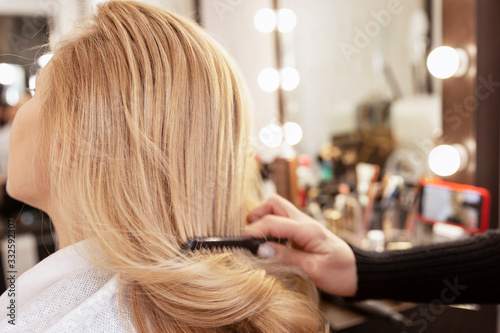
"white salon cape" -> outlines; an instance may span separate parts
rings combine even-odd
[[[16,281],[15,290],[16,296],[15,325],[9,324],[10,317],[6,317],[10,300],[8,295],[9,289],[0,296],[0,332],[90,332],[127,332],[127,327],[120,314],[118,303],[119,291],[119,274],[96,272],[93,266],[76,252],[75,248],[91,240],[85,240],[57,251],[20,276]],[[130,324],[131,332],[135,332],[128,306],[125,310],[125,320]]]

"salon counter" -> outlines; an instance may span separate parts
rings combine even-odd
[[[444,333],[448,332],[459,333],[479,332],[484,333],[493,333],[497,332],[497,306],[493,305],[478,306],[479,310],[472,310],[448,306],[441,308],[439,306],[433,307],[428,304],[418,304],[385,300],[381,302],[404,315],[413,321],[413,327],[405,331],[386,320],[370,316],[363,315],[358,312],[343,306],[332,303],[326,300],[322,300],[320,305],[330,323],[333,332],[352,333],[384,332],[385,333],[411,333],[415,332],[436,333]]]

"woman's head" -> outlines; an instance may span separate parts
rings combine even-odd
[[[272,270],[246,253],[210,253],[191,255],[180,252],[180,247],[190,236],[242,236],[246,213],[256,201],[255,180],[248,147],[249,124],[248,103],[244,85],[232,61],[211,37],[194,23],[164,10],[135,2],[112,1],[99,6],[95,16],[71,36],[59,42],[51,61],[43,70],[42,86],[36,98],[38,130],[33,134],[39,150],[48,152],[48,158],[38,157],[41,167],[47,175],[39,194],[43,194],[38,206],[57,216],[67,232],[66,244],[95,237],[108,261],[106,268],[121,273],[124,283],[123,293],[128,295],[139,331],[169,331],[180,326],[189,331],[242,331],[280,331],[287,326],[292,332],[297,324],[305,325],[318,324],[317,313],[303,279],[272,263],[274,273],[280,280],[266,274]],[[12,182],[10,193],[15,194],[18,183]]]
[[[85,221],[105,212],[111,220],[119,216],[127,222],[127,229],[134,226],[145,229],[136,222],[139,217],[151,232],[174,235],[182,242],[192,236],[240,234],[244,216],[247,161],[250,157],[248,147],[249,116],[244,86],[226,54],[195,25],[165,11],[138,4],[112,2],[101,7],[92,22],[73,36],[61,42],[48,66],[43,70],[44,78],[40,101],[40,127],[45,130],[41,143],[50,148],[51,155],[47,167],[51,173],[53,206],[63,209],[72,206],[67,212],[77,216],[65,216],[72,219],[82,217]],[[86,233],[81,224],[74,237]]]

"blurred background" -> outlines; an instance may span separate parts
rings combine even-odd
[[[153,0],[146,1],[193,19],[205,28],[233,57],[244,76],[251,98],[253,144],[267,195],[279,193],[341,237],[359,246],[376,251],[388,251],[422,244],[466,237],[498,227],[500,124],[498,112],[500,77],[500,43],[494,33],[500,25],[500,4],[492,0]],[[9,219],[15,222],[20,274],[55,251],[57,238],[47,215],[9,197],[5,191],[10,125],[18,108],[33,95],[36,71],[51,61],[50,44],[71,30],[78,19],[91,13],[100,0],[0,0],[0,212],[2,243],[2,275],[6,272],[5,236]],[[496,308],[485,308],[479,311],[461,310],[460,317],[469,323],[482,322],[484,332],[496,331]],[[376,329],[376,324],[345,324],[337,309],[327,312],[339,331],[362,332]],[[437,320],[429,331],[448,331],[452,328]],[[457,321],[455,331],[467,331],[465,324]]]

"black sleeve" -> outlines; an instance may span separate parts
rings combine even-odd
[[[387,251],[382,253],[370,252],[351,246],[355,254],[358,279],[358,286],[357,293],[354,299],[390,299],[414,302],[425,302],[440,301],[446,304],[473,303],[500,303],[500,233],[491,231],[484,234],[472,237],[465,240],[416,247],[406,250]]]

